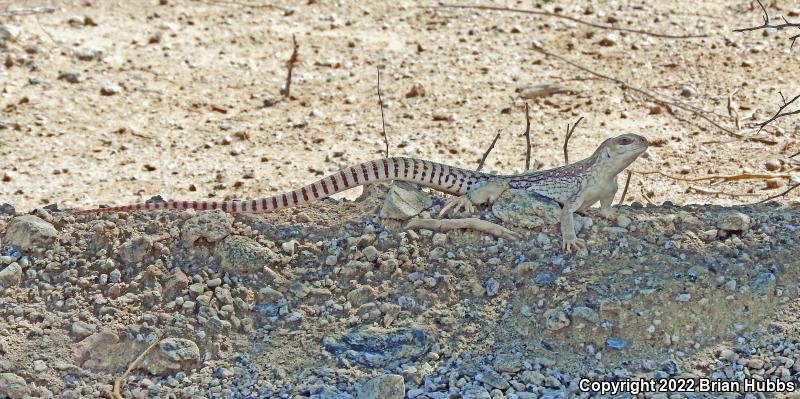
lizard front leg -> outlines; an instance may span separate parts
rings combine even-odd
[[[444,215],[450,210],[454,208],[457,212],[460,208],[469,213],[474,212],[474,205],[483,204],[490,204],[497,200],[498,197],[510,187],[507,181],[498,179],[486,181],[486,183],[478,187],[471,189],[466,194],[456,197],[449,198],[439,213],[439,217]]]
[[[569,253],[574,246],[578,251],[586,247],[585,241],[577,238],[574,228],[574,221],[573,216],[575,211],[579,209],[582,201],[577,194],[574,196],[569,198],[562,207],[562,211],[560,221],[560,225],[562,236],[562,249],[565,253]]]
[[[609,195],[600,199],[600,215],[604,218],[608,220],[615,220],[616,212],[611,207],[614,198],[615,192],[614,192]]]

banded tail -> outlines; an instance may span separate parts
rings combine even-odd
[[[319,200],[349,189],[369,183],[395,180],[411,182],[453,195],[464,195],[474,183],[484,180],[492,175],[463,169],[435,162],[411,158],[393,157],[370,161],[346,168],[299,189],[269,197],[250,200],[212,201],[181,201],[171,200],[147,202],[123,206],[74,211],[76,215],[84,214],[165,210],[220,210],[230,213],[264,213],[292,207]]]

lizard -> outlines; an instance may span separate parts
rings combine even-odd
[[[577,238],[574,228],[573,213],[585,210],[599,201],[601,216],[608,218],[614,217],[610,206],[618,188],[617,175],[627,167],[649,147],[646,137],[634,134],[624,134],[604,140],[589,157],[571,164],[546,170],[528,171],[513,175],[501,175],[469,170],[436,162],[414,158],[398,157],[381,158],[348,167],[301,188],[273,196],[249,200],[209,201],[190,201],[160,200],[121,206],[73,211],[76,215],[97,213],[192,209],[201,211],[218,209],[230,213],[254,213],[271,212],[312,202],[364,184],[394,180],[410,182],[455,196],[448,199],[438,215],[443,216],[451,209],[462,209],[471,213],[474,205],[491,204],[507,189],[521,189],[531,191],[554,200],[561,205],[560,228],[562,239],[562,250],[568,252],[585,248],[585,242]]]

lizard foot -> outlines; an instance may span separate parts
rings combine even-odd
[[[456,211],[462,209],[468,213],[473,213],[474,207],[471,201],[465,194],[464,196],[454,197],[447,199],[445,204],[439,213],[440,217],[445,215],[448,211],[452,209]]]
[[[573,247],[578,251],[586,248],[586,244],[584,240],[576,237],[568,238],[563,239],[562,250],[566,253],[570,253]]]

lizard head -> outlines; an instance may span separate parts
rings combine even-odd
[[[595,155],[599,157],[598,161],[607,172],[612,176],[616,175],[628,166],[640,155],[648,148],[648,142],[646,138],[642,136],[634,134],[625,134],[605,140],[596,151]]]

